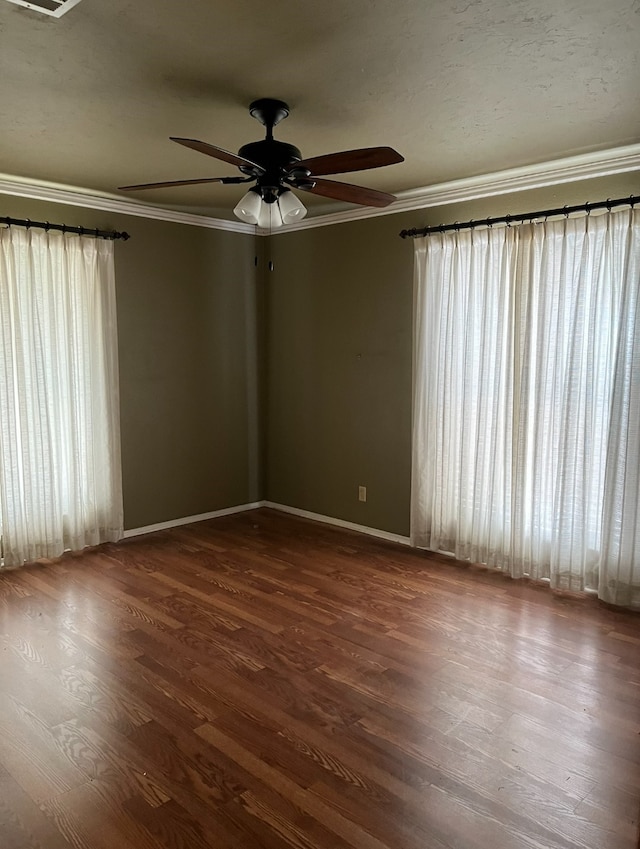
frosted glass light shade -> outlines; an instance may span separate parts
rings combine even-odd
[[[288,224],[300,220],[305,217],[307,213],[307,209],[293,192],[289,190],[285,190],[280,195],[278,202],[282,219],[284,224]]]
[[[258,226],[262,229],[274,229],[282,226],[283,221],[277,202],[268,204],[263,201],[257,221]]]
[[[233,210],[235,216],[243,221],[254,225],[259,223],[259,216],[264,205],[259,193],[251,188],[241,199]]]
[[[289,224],[302,219],[307,214],[307,210],[294,193],[287,189],[282,191],[277,202],[267,204],[261,197],[259,190],[254,187],[244,195],[233,210],[235,216],[246,223],[257,225],[262,229],[272,229],[280,227],[284,224]]]

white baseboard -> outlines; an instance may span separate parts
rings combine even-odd
[[[125,530],[123,536],[125,538],[133,537],[179,526],[204,521],[210,519],[256,509],[265,505],[264,501],[258,501],[221,509],[207,513],[174,519],[164,522],[137,528]]]
[[[142,527],[124,530],[123,538],[134,537],[158,531],[215,518],[265,507],[304,518],[335,526],[404,545],[410,545],[410,538],[408,537],[361,525],[336,518],[269,501],[256,501],[202,514],[178,518]]]
[[[261,505],[269,508],[301,517],[343,528],[379,538],[384,540],[406,545],[410,545],[410,538],[408,537],[361,525],[336,518],[269,501],[264,501]]]

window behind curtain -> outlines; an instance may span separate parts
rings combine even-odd
[[[113,247],[112,241],[32,229],[11,228],[0,231],[0,532],[2,540],[2,566],[12,566],[121,537],[123,524],[120,455],[117,350]]]
[[[640,280],[640,217],[634,210],[620,210],[600,215],[509,227],[435,234],[416,242],[416,343],[412,519],[412,539],[417,546],[454,552],[459,558],[490,565],[514,575],[549,579],[553,586],[572,590],[595,589],[606,601],[640,607],[640,318],[637,311]]]

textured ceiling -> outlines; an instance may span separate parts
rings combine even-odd
[[[287,100],[292,115],[276,129],[276,137],[297,145],[306,157],[363,146],[392,145],[406,157],[403,164],[336,178],[394,192],[640,141],[640,0],[328,0],[283,0],[267,3],[256,0],[84,0],[64,17],[56,20],[0,0],[0,172],[112,193],[122,184],[236,174],[234,168],[169,142],[169,135],[198,138],[231,150],[263,136],[263,128],[247,113],[250,100],[267,96]],[[138,193],[134,199],[229,218],[242,186],[209,186]],[[301,198],[317,214],[330,207],[305,193]]]

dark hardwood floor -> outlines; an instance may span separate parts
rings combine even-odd
[[[570,598],[374,539],[262,509],[150,535],[0,574],[0,846],[4,849],[313,849],[636,849],[640,798],[640,616],[604,607],[595,600]]]

